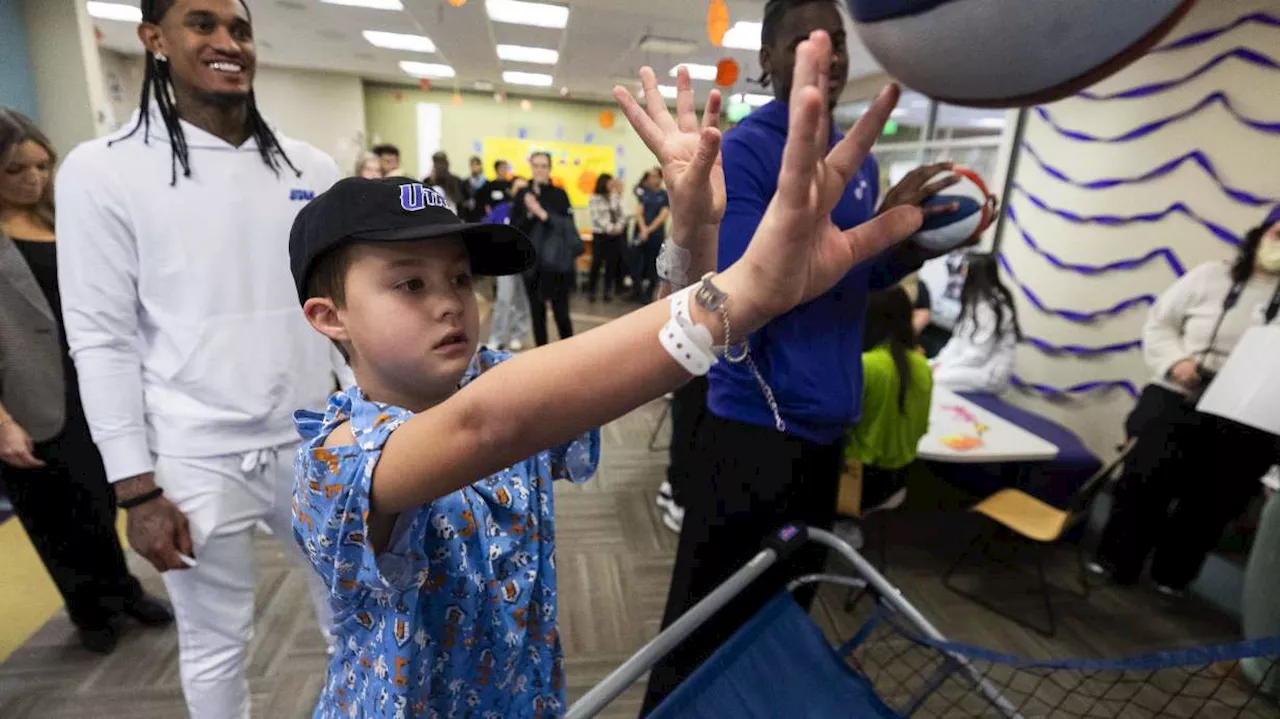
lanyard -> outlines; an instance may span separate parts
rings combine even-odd
[[[1198,364],[1202,366],[1204,361],[1212,351],[1225,316],[1237,303],[1244,289],[1246,282],[1237,281],[1232,286],[1224,299],[1222,310],[1216,322],[1208,344],[1202,353]],[[1280,284],[1278,284],[1265,311],[1263,325],[1269,325],[1280,313]]]

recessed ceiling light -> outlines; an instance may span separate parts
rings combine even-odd
[[[486,11],[491,21],[495,22],[561,29],[566,28],[569,12],[568,6],[536,2],[528,2],[524,0],[486,0]]]
[[[559,55],[558,51],[552,49],[514,45],[498,44],[497,51],[499,58],[506,61],[553,65],[557,63]]]
[[[386,10],[393,10],[400,11],[404,10],[401,0],[321,0],[321,2],[331,4]]]
[[[738,21],[725,33],[722,43],[723,47],[728,48],[758,51],[761,46],[762,23],[758,22]]]
[[[494,86],[493,83],[485,81],[478,81],[473,84],[473,88],[478,91],[485,92],[490,92],[494,90]]]
[[[970,120],[968,125],[985,128],[1000,129],[1006,127],[1006,120],[1002,117],[990,117],[986,118],[981,118]]]
[[[717,75],[717,67],[710,65],[684,63],[671,68],[669,75],[672,77],[677,77],[679,67],[683,66],[688,70],[691,80],[714,81]]]
[[[770,102],[774,99],[772,96],[761,94],[743,93],[731,96],[730,101],[736,103],[744,103],[750,106],[755,107],[761,106]]]
[[[454,78],[455,72],[451,66],[443,64],[411,61],[400,61],[399,66],[403,72],[412,76],[422,78]]]
[[[689,54],[698,48],[698,43],[683,39],[652,36],[644,36],[639,43],[639,49],[646,52],[669,54]]]
[[[895,108],[891,113],[891,117],[897,117],[899,118],[908,115],[908,111],[902,108]]]
[[[553,77],[548,74],[523,72],[517,71],[503,71],[502,76],[504,82],[509,84],[524,85],[542,87],[550,87],[553,83]]]
[[[405,34],[379,31],[365,30],[362,34],[369,43],[375,46],[389,49],[419,52],[431,53],[436,51],[436,46],[431,39],[423,35]]]
[[[90,16],[101,19],[131,22],[141,22],[142,18],[141,10],[137,7],[119,3],[91,1],[87,3],[87,10]]]

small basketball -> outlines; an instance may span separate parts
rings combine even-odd
[[[975,238],[988,224],[995,210],[996,200],[987,188],[981,177],[967,168],[955,166],[951,172],[962,178],[961,182],[928,199],[921,206],[925,208],[954,204],[958,206],[957,210],[929,216],[911,240],[931,251],[942,252],[955,248]]]
[[[867,49],[888,74],[914,90],[950,104],[996,108],[1029,106],[1058,100],[1105,79],[1145,54],[1185,15],[1195,0],[846,0],[857,32]]]

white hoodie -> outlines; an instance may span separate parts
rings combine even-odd
[[[1008,386],[1013,371],[1017,344],[1011,312],[1005,307],[1002,335],[996,334],[997,318],[993,307],[984,302],[975,305],[973,317],[963,316],[956,326],[951,338],[933,360],[933,377],[935,386],[963,392],[999,393]]]
[[[291,225],[298,210],[340,178],[335,161],[311,145],[276,135],[300,176],[283,163],[278,175],[266,166],[252,137],[238,148],[184,121],[182,127],[190,152],[191,177],[178,176],[173,186],[171,145],[159,115],[154,110],[148,140],[142,131],[109,147],[107,141],[125,136],[138,117],[113,136],[82,143],[66,157],[56,180],[58,266],[65,326],[91,431],[112,482],[153,470],[155,456],[206,457],[245,452],[297,440],[290,415],[298,408],[321,408],[331,387],[335,353],[328,341],[309,327],[300,310],[289,268],[288,243]]]

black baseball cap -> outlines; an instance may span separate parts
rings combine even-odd
[[[289,246],[291,269],[300,301],[305,302],[307,276],[315,260],[326,251],[349,242],[389,242],[421,240],[454,235],[461,235],[469,252],[472,272],[479,275],[500,276],[521,273],[535,262],[536,252],[530,240],[516,228],[504,224],[464,223],[446,206],[444,198],[432,188],[404,177],[372,179],[354,177],[341,180],[311,201],[299,212],[292,226]]]

